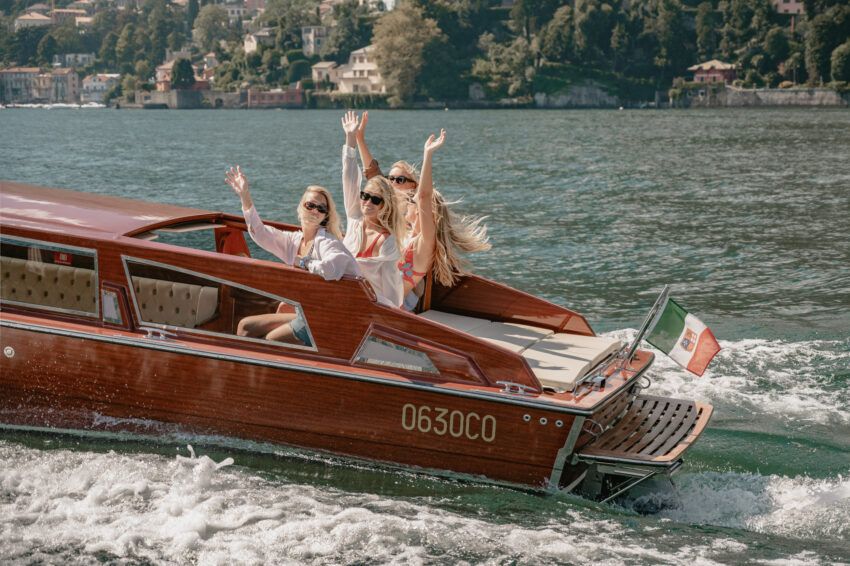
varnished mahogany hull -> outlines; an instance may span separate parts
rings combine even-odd
[[[13,358],[4,360],[0,389],[0,420],[7,423],[62,428],[93,428],[96,420],[86,421],[80,414],[108,416],[110,430],[134,430],[139,424],[119,419],[143,419],[180,424],[183,429],[267,441],[383,462],[481,476],[495,481],[544,488],[551,475],[557,452],[563,447],[575,416],[561,411],[486,398],[470,389],[453,392],[412,384],[373,381],[369,378],[307,367],[302,370],[217,358],[205,351],[167,351],[168,344],[108,342],[30,329],[3,327],[3,342],[15,350]],[[493,439],[488,442],[482,438],[482,431]],[[436,418],[445,409],[442,422]]]

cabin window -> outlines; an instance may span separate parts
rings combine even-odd
[[[246,340],[315,350],[315,343],[300,304],[286,298],[273,295],[229,281],[164,264],[124,256],[124,262],[132,289],[133,304],[137,319],[143,324],[190,330],[197,333],[226,335]],[[286,324],[293,332],[274,333],[275,341],[265,339],[272,329]],[[268,323],[245,324],[246,321],[255,321],[259,315],[273,315]]]
[[[98,316],[97,271],[97,256],[94,250],[26,239],[3,236],[0,240],[0,298],[5,303],[36,307],[88,316]]]
[[[436,375],[441,373],[425,353],[400,344],[395,343],[385,338],[373,335],[369,335],[356,354],[354,361],[360,363],[378,365]]]

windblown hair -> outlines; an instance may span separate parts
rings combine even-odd
[[[398,168],[404,171],[406,176],[413,179],[418,186],[420,175],[419,171],[417,167],[407,162],[402,160],[403,161],[398,161],[392,164],[390,171],[394,168]]]
[[[383,177],[377,176],[368,180],[364,186],[363,190],[372,194],[376,193],[383,197],[384,201],[384,206],[379,210],[377,221],[384,229],[388,230],[395,239],[399,248],[403,242],[407,229],[406,222],[401,208],[401,204],[390,181]]]
[[[459,257],[457,250],[465,253],[490,250],[491,246],[486,233],[486,227],[483,223],[486,217],[474,217],[456,214],[449,207],[460,201],[447,202],[438,190],[434,189],[432,202],[434,215],[436,238],[432,270],[437,281],[445,286],[451,286],[455,284],[460,276],[470,274],[471,263]]]
[[[325,197],[328,207],[328,212],[326,217],[322,224],[326,231],[338,239],[342,241],[342,235],[340,227],[340,219],[333,199],[328,190],[323,187],[316,185],[309,185],[300,199],[298,210],[299,221],[304,209],[303,205],[309,192],[319,194]]]

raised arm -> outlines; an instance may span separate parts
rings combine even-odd
[[[434,247],[436,237],[433,206],[432,153],[438,148],[442,146],[445,140],[445,132],[443,128],[439,138],[435,139],[435,135],[431,135],[425,143],[419,184],[416,195],[421,236],[417,241],[416,252],[423,253],[430,255]]]
[[[346,142],[343,148],[342,159],[342,177],[344,204],[347,217],[351,219],[356,219],[362,216],[359,203],[359,192],[362,179],[361,171],[356,162],[354,145],[355,141],[355,132],[360,124],[355,112],[351,111],[346,113],[342,119],[342,126],[346,136]]]
[[[360,124],[355,133],[356,142],[361,161],[361,165],[363,169],[366,179],[382,175],[381,171],[376,160],[374,159],[367,146],[365,140],[365,129],[368,122],[368,111],[363,111],[362,118]]]
[[[232,166],[229,171],[226,171],[226,183],[229,184],[240,198],[241,200],[243,210],[249,210],[253,205],[252,198],[248,189],[247,179],[241,171],[241,167],[237,166],[234,170]]]
[[[226,181],[240,197],[242,205],[242,210],[250,236],[257,244],[280,259],[285,263],[292,265],[296,250],[291,234],[266,225],[262,222],[254,206],[248,188],[247,180],[239,166],[226,171]]]

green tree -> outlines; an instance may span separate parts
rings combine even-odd
[[[276,38],[278,49],[285,51],[289,49],[302,48],[302,28],[308,26],[314,26],[320,23],[317,13],[319,5],[319,0],[268,0],[263,15],[263,20],[277,25]]]
[[[53,57],[57,51],[57,43],[53,35],[47,34],[38,43],[37,51],[39,64],[43,66],[48,66],[51,64]]]
[[[850,82],[850,38],[849,40],[834,49],[831,55],[831,77],[833,81],[839,81]]]
[[[472,69],[473,76],[485,81],[491,90],[502,95],[506,94],[512,96],[528,94],[533,76],[533,64],[534,56],[528,43],[522,36],[517,37],[511,42],[507,44],[502,44],[495,41],[493,34],[486,32],[481,37],[479,41],[482,51],[486,53],[486,58],[476,59]]]
[[[392,95],[388,102],[394,106],[399,106],[411,100],[416,92],[417,79],[425,63],[423,54],[427,45],[443,36],[434,20],[423,16],[422,11],[411,4],[405,3],[397,6],[394,10],[383,15],[374,25],[373,41],[375,46],[377,64],[388,90]]]
[[[574,30],[574,48],[577,56],[586,64],[602,63],[607,60],[607,53],[610,47],[610,38],[614,23],[614,14],[612,6],[599,0],[576,0],[573,14]]]
[[[533,37],[552,19],[555,11],[568,2],[561,0],[515,0],[510,13],[512,26],[515,32],[521,35],[530,43]]]
[[[52,28],[50,33],[56,40],[56,49],[58,53],[70,53],[79,52],[81,44],[79,32],[75,24],[74,19],[70,18],[61,25]]]
[[[193,29],[194,27],[195,19],[197,18],[200,9],[198,0],[188,0],[186,19],[188,29]]]
[[[717,49],[717,33],[716,29],[717,25],[714,8],[712,2],[702,2],[697,8],[696,16],[695,20],[696,24],[696,40],[697,50],[700,58],[706,60],[712,58]]]
[[[790,45],[785,31],[779,26],[774,26],[766,33],[763,48],[764,52],[768,60],[768,64],[774,71],[779,63],[786,60],[790,54]]]
[[[694,44],[688,30],[688,26],[682,6],[678,0],[650,0],[647,4],[649,11],[645,20],[645,33],[652,36],[655,44],[654,55],[654,64],[659,71],[658,77],[663,82],[672,80],[673,76],[681,73],[693,59]]]
[[[541,54],[548,60],[554,62],[565,62],[572,59],[574,55],[573,47],[574,43],[573,34],[573,11],[571,6],[561,6],[555,13],[541,33]]]
[[[219,5],[208,4],[202,7],[195,21],[195,27],[197,34],[197,40],[203,52],[212,51],[219,41],[227,37],[229,20],[226,9]]]
[[[804,68],[804,57],[803,53],[799,51],[795,51],[785,62],[786,76],[796,84],[798,79],[798,72]]]
[[[358,0],[346,0],[342,3],[334,5],[333,14],[336,25],[330,28],[328,35],[321,49],[320,53],[322,60],[333,60],[339,63],[346,63],[351,52],[369,44],[371,39],[373,22],[366,4],[361,5]]]
[[[119,37],[115,32],[110,31],[105,36],[97,55],[107,68],[113,68],[117,64],[116,55],[116,47]]]
[[[834,49],[846,41],[850,35],[850,6],[836,5],[826,11],[814,17],[809,23],[805,46],[805,61],[810,83],[815,83],[827,80],[831,75],[831,56]]]
[[[121,91],[124,95],[125,100],[132,102],[135,102],[136,78],[132,75],[127,74],[123,79],[121,83]]]
[[[135,65],[135,75],[139,82],[147,82],[151,77],[153,73],[151,64],[145,60],[138,60]]]
[[[186,89],[191,87],[195,82],[194,70],[189,60],[184,58],[178,58],[174,63],[172,67],[171,80],[171,84],[174,89]]]
[[[136,26],[132,23],[124,26],[116,42],[115,49],[115,55],[116,61],[122,74],[128,74],[133,72],[133,66],[135,58],[135,36]]]

